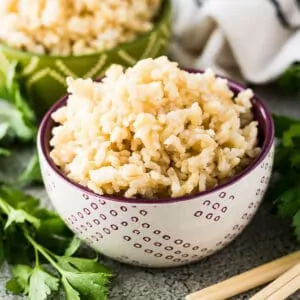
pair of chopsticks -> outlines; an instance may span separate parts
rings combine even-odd
[[[186,296],[186,300],[224,300],[247,291],[264,284],[272,282],[248,300],[283,300],[300,289],[300,250],[291,254],[275,260],[250,270],[244,273],[237,275],[226,280]]]

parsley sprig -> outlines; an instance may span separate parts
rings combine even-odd
[[[291,93],[298,93],[299,96],[300,94],[300,62],[294,64],[283,73],[279,79],[279,83],[282,88],[287,91]]]
[[[74,256],[81,245],[80,241],[75,237],[65,225],[61,218],[53,212],[40,207],[37,199],[9,186],[0,186],[0,266],[6,260],[12,267],[13,278],[6,283],[7,290],[13,293],[27,295],[30,300],[41,300],[48,299],[50,295],[57,292],[62,286],[66,299],[71,300],[85,299],[90,300],[107,300],[108,286],[112,273],[105,267],[99,263],[97,257],[92,259]]]
[[[17,63],[11,63],[4,74],[0,72],[0,163],[3,169],[12,170],[16,171],[11,182],[15,184],[23,185],[33,182],[41,182],[39,167],[35,145],[37,132],[37,123],[35,115],[30,106],[30,103],[21,87],[19,75],[17,71],[18,67]],[[20,149],[24,149],[31,153],[28,159],[28,163],[24,165],[20,164],[14,168],[10,167],[16,160],[19,154]],[[1,176],[0,181],[7,181],[7,176]]]
[[[12,293],[25,295],[31,300],[45,300],[60,292],[64,292],[66,300],[76,300],[80,299],[93,300],[107,300],[108,286],[111,275],[110,271],[99,263],[97,257],[92,259],[75,256],[80,247],[81,243],[66,226],[63,221],[58,215],[51,211],[40,207],[38,199],[26,194],[20,189],[15,189],[16,185],[20,188],[27,184],[41,182],[40,172],[36,148],[37,123],[34,112],[30,107],[28,99],[24,95],[21,87],[16,63],[12,63],[5,74],[0,74],[0,162],[1,166],[0,179],[0,266],[6,262],[11,266],[13,278],[7,282],[6,289]],[[28,154],[25,165],[18,159],[20,152]]]
[[[276,152],[273,173],[273,178],[267,195],[268,199],[272,200],[279,215],[284,218],[290,219],[294,228],[298,240],[300,241],[300,163],[300,121],[286,116],[273,115],[273,118],[275,126],[275,130],[277,141]]]

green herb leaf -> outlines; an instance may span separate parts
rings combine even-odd
[[[283,142],[284,147],[294,147],[296,142],[295,140],[298,138],[298,143],[300,140],[299,141],[300,135],[300,124],[294,124],[290,126],[288,130],[286,130],[283,134],[282,142]]]
[[[294,215],[293,220],[293,225],[295,229],[295,233],[299,241],[300,239],[300,210]]]
[[[15,277],[8,281],[5,288],[14,294],[19,294],[21,293],[28,294],[29,290],[29,281],[30,277],[32,274],[33,270],[30,266],[26,265],[17,265],[13,267],[12,272],[14,276]]]
[[[0,198],[5,199],[5,202],[9,205],[15,209],[21,209],[27,212],[31,212],[31,213],[39,208],[39,200],[36,198],[26,193],[11,186],[7,185],[3,185],[1,186],[0,187]]]
[[[300,209],[300,187],[294,187],[286,191],[281,195],[279,197],[276,201],[278,205],[278,212],[280,216],[284,217],[288,217],[292,218]]]
[[[40,169],[39,161],[37,153],[37,151],[35,151],[32,156],[28,164],[25,169],[20,176],[18,180],[19,183],[23,185],[25,184],[32,183],[38,183],[42,182],[42,179]]]
[[[279,81],[281,87],[287,91],[291,92],[292,93],[299,92],[300,90],[300,64],[298,63],[296,63],[289,68],[283,73]]]
[[[10,103],[0,98],[0,123],[1,127],[0,132],[2,137],[0,141],[0,145],[6,145],[18,139],[22,141],[31,141],[36,133],[33,129],[32,126],[28,126],[25,122],[21,113],[21,112]]]
[[[7,149],[3,148],[0,147],[0,156],[9,156],[11,153],[11,151]]]
[[[35,226],[37,228],[38,228],[40,224],[39,220],[32,216],[26,212],[22,210],[11,210],[9,213],[9,215],[6,223],[4,229],[6,229],[14,223],[23,223],[28,222]],[[0,207],[1,205],[1,198],[0,200]]]
[[[84,273],[64,272],[64,276],[66,279],[75,290],[79,292],[82,299],[91,300],[107,300],[107,294],[108,290],[107,286],[109,278],[106,274],[102,273]]]
[[[27,222],[32,224],[33,225],[37,228],[39,227],[40,223],[40,221],[36,218],[25,211],[20,209],[15,209],[2,199],[0,197],[0,208],[4,213],[8,215],[8,217],[5,226],[4,225],[4,230],[6,229],[14,223],[23,223]]]
[[[12,62],[6,72],[0,76],[0,157],[3,157],[12,156],[12,152],[17,152],[18,156],[20,149],[20,143],[34,146],[37,133],[37,124],[35,115],[22,91],[17,70],[17,62]],[[12,182],[26,184],[33,182],[41,182],[41,178],[39,174],[37,157],[33,156],[28,165],[21,172],[21,178],[19,172],[15,172],[16,176],[12,180]],[[10,157],[12,160],[4,160],[11,170],[10,162],[13,161],[14,157]],[[17,151],[14,151],[16,147],[15,143],[19,146]],[[5,182],[11,182],[4,177],[5,180],[0,179]],[[5,167],[5,163],[1,161],[1,165]]]
[[[0,216],[0,269],[2,265],[5,260],[4,243],[4,234],[3,230],[5,222],[3,220],[1,216],[1,213]]]
[[[59,286],[59,282],[58,278],[47,272],[39,266],[36,266],[34,269],[30,278],[29,285],[29,290],[28,299],[33,300],[46,300],[48,296],[49,296],[53,293],[51,292],[57,291]]]
[[[17,71],[17,62],[12,62],[14,63],[11,63],[8,71],[6,75],[6,86],[8,93],[8,99],[21,113],[25,122],[31,127],[33,131],[36,131],[35,120],[35,115],[33,111],[30,107],[28,100],[24,98],[22,94]]]
[[[65,277],[62,278],[62,283],[65,291],[66,299],[69,300],[81,300],[80,295],[77,291],[73,288]]]
[[[101,265],[97,260],[97,258],[93,259],[81,258],[78,257],[56,256],[57,263],[61,270],[62,277],[67,281],[72,288],[71,292],[77,291],[83,299],[92,300],[101,300],[107,299],[107,294],[108,290],[107,286],[110,278],[112,275],[109,269]],[[68,289],[68,284],[66,284]]]
[[[58,263],[58,265],[62,267],[64,270],[76,272],[100,273],[104,273],[107,276],[111,276],[111,271],[106,267],[105,267],[98,262],[98,258],[93,259],[74,257],[69,257],[63,256],[61,257],[57,257]]]
[[[59,255],[63,254],[68,246],[70,242],[73,237],[73,234],[68,228],[63,221],[58,215],[51,211],[44,209],[39,209],[31,213],[40,220],[40,225],[36,232],[36,238],[37,242],[41,244],[45,247]]]
[[[4,139],[4,137],[8,134],[9,128],[9,124],[7,123],[2,122],[1,124],[0,122],[0,141]]]
[[[5,75],[3,72],[2,68],[0,71],[0,98],[6,98],[8,97],[8,93],[6,88]]]
[[[78,299],[95,300],[107,299],[108,288],[108,284],[112,275],[110,271],[99,263],[96,258],[92,259],[77,257],[72,256],[80,246],[80,242],[67,227],[59,216],[53,212],[39,207],[39,201],[35,198],[7,185],[0,185],[0,245],[3,250],[0,255],[4,256],[6,261],[10,264],[15,265],[13,272],[14,278],[7,282],[6,289],[14,293],[22,293],[32,300],[41,300],[49,298],[53,292],[57,291],[61,282],[63,285],[67,299],[74,300]],[[44,262],[48,262],[51,267],[60,277],[55,276],[40,266],[39,262],[40,258]],[[64,252],[66,256],[59,256]],[[28,265],[34,265],[33,269]]]
[[[33,249],[25,238],[24,236],[23,227],[22,229],[23,224],[16,224],[16,223],[8,227],[4,232],[4,248],[5,258],[8,264],[14,265],[21,264],[29,264],[34,257]]]
[[[281,138],[284,132],[288,130],[292,125],[299,123],[300,122],[296,119],[286,116],[274,114],[272,115],[275,127],[275,131],[276,137],[280,137]]]
[[[299,185],[300,179],[300,121],[283,116],[273,116],[275,127],[276,135],[278,139],[275,156],[273,177],[272,178],[270,187],[266,196],[273,201],[278,213],[281,217],[290,219],[298,239],[300,242],[300,189]]]
[[[293,151],[290,156],[290,160],[289,158],[291,165],[291,167],[297,169],[295,168],[299,168],[300,170],[300,152],[298,151]]]
[[[80,247],[82,242],[81,241],[78,237],[74,236],[71,242],[65,251],[64,256],[71,256],[75,254]]]
[[[20,285],[19,281],[15,278],[14,278],[10,279],[10,280],[6,282],[6,290],[12,293],[12,294],[19,295],[23,293],[24,292],[24,288]]]
[[[33,183],[37,184],[41,183],[41,178],[39,172],[39,164],[36,156],[36,151],[35,146],[30,144],[26,145],[20,144],[15,143],[4,147],[4,149],[8,149],[11,155],[7,156],[0,156],[0,163],[1,167],[0,172],[0,181],[4,183],[12,185],[16,188],[22,188],[29,185]],[[20,157],[20,152],[22,154]]]

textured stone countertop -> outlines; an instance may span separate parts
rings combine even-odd
[[[288,224],[272,215],[267,204],[263,204],[252,222],[236,240],[220,252],[197,263],[182,267],[169,269],[143,269],[122,264],[105,259],[106,263],[111,266],[116,276],[113,282],[110,299],[115,300],[175,300],[183,299],[186,294],[200,289],[252,268],[266,262],[291,252],[299,248],[294,239],[292,233]],[[253,88],[256,92],[267,104],[273,112],[291,115],[300,117],[300,102],[280,93],[273,85]],[[5,282],[10,277],[8,269],[5,266],[0,272],[0,300],[10,300],[23,299],[20,297],[14,297],[5,293]],[[43,199],[44,203],[47,203],[47,198],[43,189],[33,190],[36,195]],[[251,292],[234,298],[235,299],[249,299]],[[291,299],[300,299],[300,293],[289,298]]]

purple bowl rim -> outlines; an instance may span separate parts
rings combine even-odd
[[[51,114],[63,105],[68,98],[68,93],[55,102],[44,116],[39,127],[38,139],[37,141],[40,146],[42,154],[46,160],[49,167],[66,183],[74,187],[91,196],[106,199],[104,200],[132,204],[166,204],[192,200],[221,190],[235,184],[248,175],[263,161],[270,151],[274,141],[274,126],[272,117],[267,107],[255,94],[251,100],[255,100],[255,103],[253,107],[257,107],[262,113],[263,124],[265,127],[265,134],[261,151],[257,158],[249,164],[246,168],[226,182],[211,189],[200,192],[194,194],[171,198],[129,198],[117,196],[101,195],[94,192],[86,187],[72,181],[64,175],[54,163],[46,150],[46,146],[47,142],[45,134],[49,121],[51,121]],[[240,92],[246,89],[246,87],[239,83],[224,76],[218,75],[216,74],[217,77],[226,79],[228,82],[229,88],[234,91]],[[191,73],[203,73],[203,71],[201,70],[190,68],[181,68]]]

